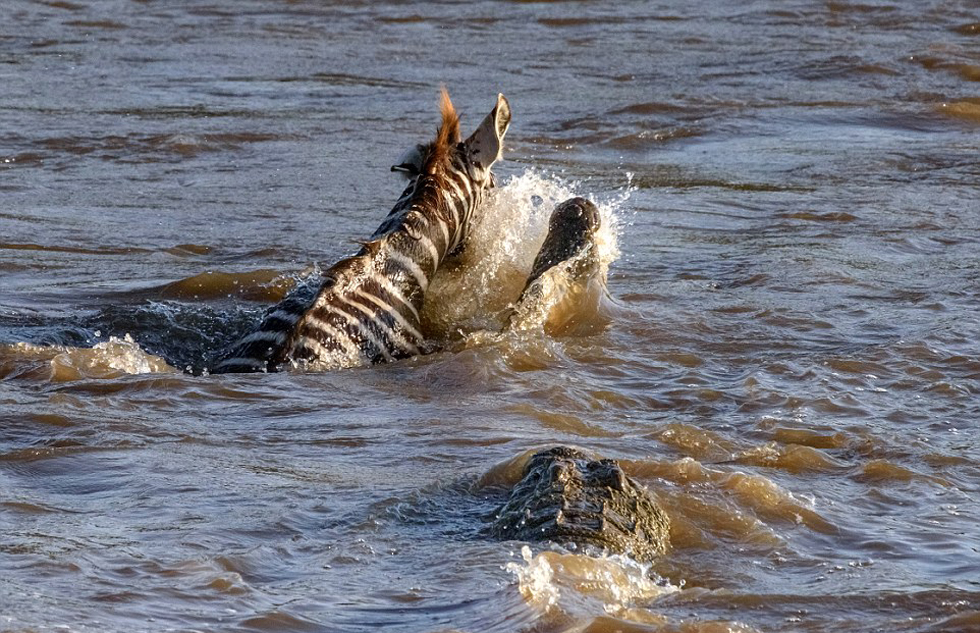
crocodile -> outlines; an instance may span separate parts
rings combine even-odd
[[[582,197],[574,197],[557,205],[550,216],[548,233],[535,259],[521,295],[512,308],[507,318],[507,327],[513,331],[543,326],[550,333],[563,333],[576,318],[596,308],[600,296],[605,293],[605,277],[601,266],[596,239],[601,225],[600,212],[594,203]]]
[[[524,469],[522,478],[512,489],[506,502],[495,513],[489,534],[498,539],[556,543],[570,548],[595,549],[610,553],[627,555],[641,562],[649,562],[666,551],[669,541],[669,518],[649,491],[626,474],[616,461],[608,459],[591,459],[585,452],[566,446],[557,446],[533,454]]]

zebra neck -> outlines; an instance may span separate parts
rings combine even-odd
[[[367,267],[380,277],[377,281],[385,285],[390,285],[417,310],[421,311],[423,300],[433,276],[445,257],[462,245],[466,239],[472,210],[482,200],[482,190],[474,185],[462,170],[452,167],[445,178],[440,180],[424,177],[412,185],[365,246],[361,254],[370,258],[372,265]]]

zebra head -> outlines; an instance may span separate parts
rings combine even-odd
[[[477,129],[459,148],[463,153],[474,178],[482,181],[486,179],[490,166],[501,157],[502,141],[510,123],[511,116],[509,103],[502,94],[498,94],[497,103]],[[413,181],[420,175],[433,144],[416,144],[402,153],[391,168],[391,172],[399,172]],[[453,108],[447,94],[444,90],[442,108]],[[452,142],[458,142],[458,120],[455,132],[457,138]]]
[[[445,235],[441,245],[443,255],[460,249],[468,236],[474,211],[485,198],[486,192],[494,183],[491,167],[501,157],[503,141],[511,120],[510,106],[506,98],[499,93],[495,106],[471,135],[462,141],[458,116],[447,92],[443,90],[441,98],[442,120],[434,141],[427,144],[413,146],[401,156],[391,170],[403,173],[410,179],[410,183],[384,222],[372,237],[378,237],[400,227],[415,235],[419,235],[435,222],[444,230]]]

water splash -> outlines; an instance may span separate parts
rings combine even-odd
[[[556,205],[569,198],[579,196],[591,199],[600,210],[601,227],[595,239],[602,275],[611,263],[619,258],[618,237],[620,229],[618,213],[632,192],[629,185],[607,197],[600,198],[593,192],[583,191],[583,182],[568,182],[557,176],[530,169],[509,179],[494,192],[471,234],[464,252],[458,257],[445,262],[429,288],[422,316],[427,333],[437,338],[454,338],[457,334],[482,330],[497,331],[504,326],[508,307],[519,297],[537,254],[547,234],[550,216]]]
[[[587,261],[592,255],[586,251],[573,260],[550,269],[533,282],[516,306],[509,325],[513,330],[536,330],[542,327],[548,335],[588,334],[601,330],[611,319],[606,308],[606,266]],[[574,283],[569,284],[569,278],[575,278]]]
[[[504,569],[516,575],[519,591],[529,603],[547,610],[557,607],[566,613],[588,615],[600,611],[609,614],[626,614],[638,604],[645,605],[662,596],[682,589],[651,573],[650,567],[625,556],[617,555],[588,556],[579,554],[567,554],[549,550],[536,554],[526,545],[521,548],[522,562],[509,562]]]
[[[106,341],[100,342],[90,348],[59,346],[47,346],[21,342],[0,347],[0,377],[13,372],[13,366],[20,366],[22,376],[45,379],[51,382],[64,382],[86,378],[115,378],[129,374],[160,373],[177,373],[176,369],[161,358],[145,352],[127,333],[122,339],[112,336]]]
[[[513,573],[517,579],[519,591],[528,602],[539,605],[547,610],[555,606],[558,602],[560,594],[558,585],[554,583],[554,571],[549,561],[541,555],[534,556],[529,546],[525,545],[520,549],[523,564],[512,562],[507,563],[503,568],[507,571]]]

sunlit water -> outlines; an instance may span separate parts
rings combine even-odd
[[[442,4],[245,0],[233,2],[8,1],[0,13],[0,631],[150,631],[841,631],[980,631],[980,185],[980,10],[975,2],[521,2]],[[425,319],[442,352],[385,366],[332,372],[231,376],[192,375],[300,277],[349,253],[377,226],[403,187],[387,167],[403,150],[435,133],[438,84],[447,85],[470,130],[504,92],[515,112],[497,190],[465,259],[435,282]],[[651,566],[530,543],[492,541],[485,527],[532,449],[564,442],[615,459],[657,495],[672,520],[671,549]],[[608,287],[583,331],[503,330],[556,201],[585,194],[601,206]]]

